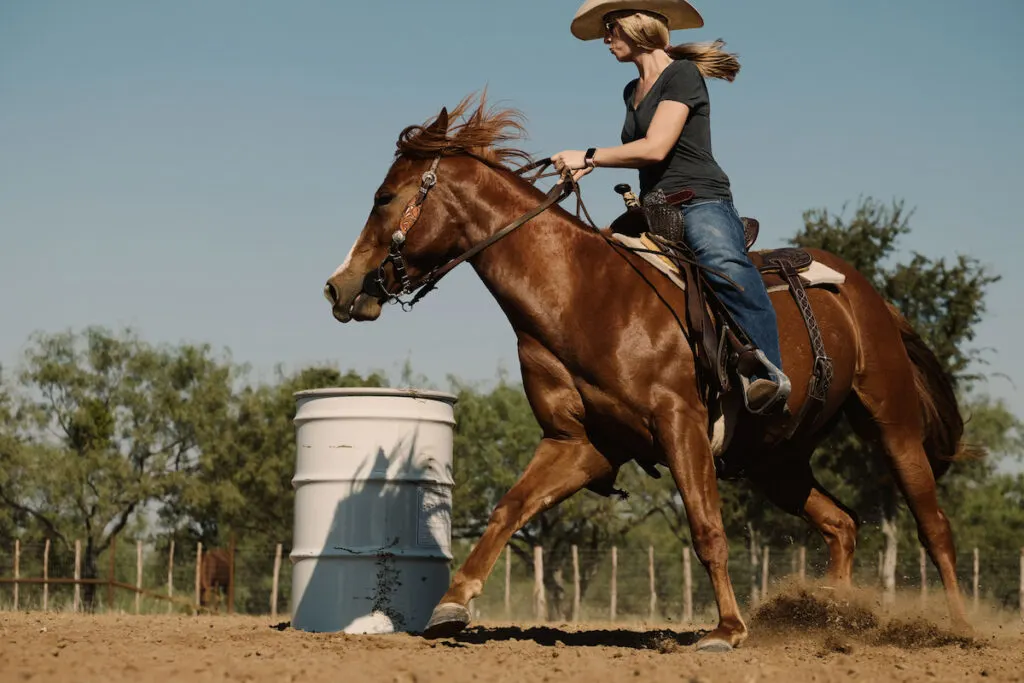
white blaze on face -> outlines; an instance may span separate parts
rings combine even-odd
[[[360,247],[361,242],[365,239],[361,233],[360,235],[352,246],[344,261],[342,263],[332,274],[328,280],[332,280],[344,273],[351,265],[354,254],[361,250]]]
[[[352,257],[356,250],[356,246],[358,245],[358,239],[352,246],[346,257],[342,263],[332,274],[329,279],[333,279],[345,271],[350,266],[352,259]]]

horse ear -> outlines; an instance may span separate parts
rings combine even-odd
[[[437,133],[443,136],[447,134],[449,122],[448,114],[446,106],[442,108],[436,120],[430,125],[429,130],[434,133]]]

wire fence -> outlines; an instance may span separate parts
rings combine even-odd
[[[155,544],[119,538],[111,546],[97,553],[90,568],[85,543],[78,543],[77,561],[75,545],[56,543],[17,544],[13,549],[0,548],[0,609],[156,613],[193,613],[201,611],[252,614],[288,614],[291,580],[291,565],[283,545],[239,544],[234,547],[205,548],[198,544],[185,544],[162,541]],[[210,550],[219,550],[232,559],[226,573],[204,580],[200,553],[208,565]]]
[[[576,561],[560,561],[553,567],[543,549],[530,555],[505,549],[481,594],[473,602],[474,617],[485,620],[593,622],[646,622],[715,621],[717,613],[713,589],[706,572],[690,547],[668,548],[611,548],[594,551],[576,550]],[[781,584],[794,578],[819,579],[826,575],[828,556],[825,547],[760,547],[752,554],[749,549],[733,548],[729,558],[729,575],[738,600],[748,611],[779,590]],[[978,550],[976,575],[973,548],[961,554],[957,569],[958,582],[970,608],[975,605],[1016,612],[1024,619],[1024,548],[1011,550]],[[894,593],[912,593],[927,602],[945,600],[941,579],[930,559],[922,553],[897,555]],[[879,557],[862,554],[855,558],[853,581],[856,586],[884,588]],[[577,582],[579,586],[579,601],[576,605]]]
[[[0,609],[114,612],[153,614],[210,612],[267,615],[288,620],[292,585],[288,545],[236,543],[220,549],[231,558],[226,576],[204,578],[200,552],[205,562],[211,549],[163,540],[147,543],[121,538],[92,558],[84,543],[68,545],[60,543],[17,543],[16,547],[0,548]],[[505,547],[472,610],[476,619],[509,621],[644,622],[708,621],[716,614],[713,590],[704,569],[689,546],[666,547],[613,547],[598,549]],[[731,548],[728,571],[738,599],[749,610],[777,590],[780,583],[793,577],[821,578],[829,560],[825,546]],[[1024,613],[1024,549],[969,549],[960,550],[957,575],[968,603]],[[924,600],[944,600],[940,576],[923,552],[897,555],[893,590],[919,593]],[[859,552],[854,565],[854,585],[882,587],[881,557]],[[453,546],[453,570],[467,556],[472,546],[458,541]]]

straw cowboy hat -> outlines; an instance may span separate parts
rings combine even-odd
[[[704,25],[703,19],[697,10],[685,0],[586,0],[578,10],[571,24],[571,31],[574,36],[582,40],[602,39],[604,35],[604,16],[611,12],[622,10],[641,10],[659,14],[667,20],[669,30],[699,28]]]

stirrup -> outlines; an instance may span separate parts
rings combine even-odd
[[[769,361],[761,349],[752,349],[753,353],[760,363],[768,370],[772,380],[779,385],[775,395],[762,407],[758,410],[752,409],[748,401],[747,393],[752,382],[747,376],[739,374],[744,404],[748,411],[754,414],[763,415],[769,414],[780,402],[785,403],[791,392],[791,384],[789,378],[777,367]]]

